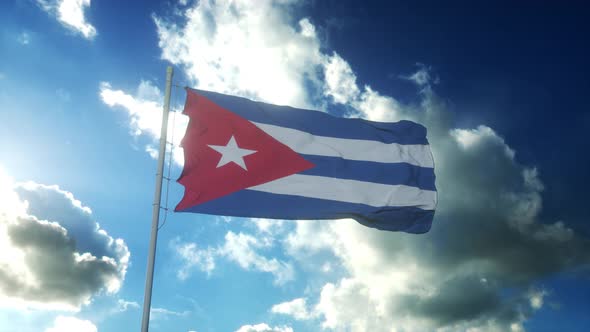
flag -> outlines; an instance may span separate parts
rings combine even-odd
[[[433,159],[426,136],[426,128],[411,121],[389,123],[334,117],[326,113],[252,101],[248,99],[206,91],[187,88],[187,97],[183,114],[189,115],[189,122],[182,144],[185,159],[184,168],[178,180],[185,188],[184,196],[174,211],[232,216],[283,219],[331,219],[352,218],[364,225],[384,230],[423,233],[430,229],[437,200]]]

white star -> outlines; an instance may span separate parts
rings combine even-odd
[[[245,170],[247,170],[243,157],[258,152],[255,150],[242,149],[238,146],[233,134],[226,146],[212,145],[207,145],[211,148],[218,152],[222,155],[217,167],[218,168],[231,162],[233,162]]]

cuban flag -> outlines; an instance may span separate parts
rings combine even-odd
[[[338,118],[322,112],[269,104],[217,93],[187,88],[187,96],[184,113],[189,116],[189,123],[182,144],[185,160],[184,168],[178,182],[184,186],[186,192],[174,211],[232,216],[283,219],[331,219],[352,218],[364,225],[383,230],[423,233],[430,229],[437,200],[433,159],[423,126],[409,121],[385,123],[356,119]]]

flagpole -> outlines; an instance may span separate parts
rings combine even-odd
[[[162,188],[163,172],[167,139],[168,116],[169,114],[171,89],[173,72],[173,67],[168,65],[167,70],[165,93],[164,103],[162,115],[162,121],[157,169],[154,199],[152,213],[152,218],[151,233],[149,247],[144,298],[142,322],[141,332],[148,332],[150,313],[154,270],[156,249],[159,221],[161,196]]]

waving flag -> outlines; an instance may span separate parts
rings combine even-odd
[[[185,165],[178,182],[185,186],[185,195],[174,210],[219,215],[284,219],[329,219],[352,218],[367,226],[385,230],[424,233],[430,229],[437,201],[433,160],[423,126],[409,121],[383,123],[357,119],[337,118],[322,112],[256,102],[243,98],[187,88],[187,97],[184,112],[190,119],[182,145],[184,149]]]

